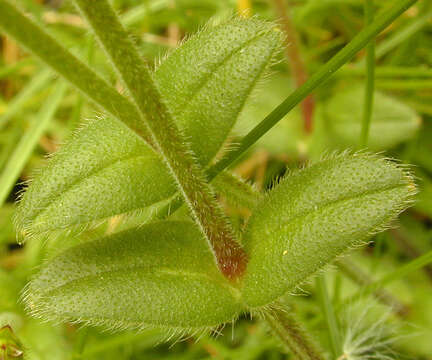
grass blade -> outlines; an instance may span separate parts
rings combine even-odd
[[[51,77],[52,74],[50,70],[44,69],[34,77],[30,81],[9,103],[6,112],[0,115],[0,129],[4,127],[11,118],[21,110],[26,102],[37,92],[44,86],[45,86]]]
[[[375,44],[372,40],[366,47],[367,56],[366,65],[366,70],[367,74],[366,79],[365,96],[364,100],[363,117],[360,145],[362,148],[367,146],[368,139],[374,99],[374,90],[375,56]],[[366,24],[372,24],[374,17],[374,4],[373,0],[366,0],[364,9],[365,15]]]
[[[4,169],[0,177],[0,206],[3,205],[9,193],[19,176],[23,168],[34,149],[39,139],[46,129],[60,104],[67,87],[65,83],[61,81],[59,81],[53,90],[52,96],[47,99],[37,116],[32,121],[31,125],[19,142]]]
[[[390,38],[383,42],[377,47],[376,52],[376,58],[379,59],[383,57],[398,46],[403,42],[407,40],[413,35],[427,25],[429,21],[432,17],[432,9],[431,9],[421,16],[415,19],[407,25],[397,32],[394,33]]]
[[[316,284],[319,295],[322,309],[325,315],[326,321],[329,332],[330,341],[332,349],[333,354],[333,358],[338,358],[342,351],[341,338],[338,324],[332,303],[330,299],[328,294],[327,287],[324,275],[322,275],[317,278]]]
[[[122,121],[146,139],[149,139],[136,108],[128,99],[123,96],[103,79],[58,42],[39,25],[24,15],[17,7],[7,0],[0,0],[0,27],[12,37],[37,56],[81,91],[97,104]]]

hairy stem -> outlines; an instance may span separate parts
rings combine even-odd
[[[372,40],[366,47],[367,56],[366,65],[366,83],[365,92],[363,113],[363,117],[360,143],[361,147],[366,147],[368,141],[370,125],[372,113],[374,97],[374,87],[375,65],[375,44]],[[365,4],[364,9],[366,25],[370,25],[373,21],[374,17],[374,4],[373,0],[365,0]]]
[[[285,41],[285,51],[291,71],[291,74],[295,77],[296,85],[298,88],[305,83],[307,79],[307,72],[301,56],[297,32],[292,22],[288,7],[286,4],[285,0],[272,0],[277,16],[279,17],[281,26],[285,34],[284,43]],[[304,127],[306,132],[308,133],[312,132],[314,107],[314,100],[312,95],[309,95],[302,101],[301,106],[304,122]]]
[[[279,308],[280,304],[277,304],[276,308],[268,310],[264,313],[264,318],[274,333],[295,357],[295,359],[308,360],[323,360],[326,359],[322,356],[314,343],[296,318],[291,309],[286,311]]]
[[[174,178],[197,224],[213,249],[220,270],[227,278],[235,279],[242,275],[245,269],[247,260],[245,252],[236,240],[233,232],[215,198],[212,190],[206,181],[204,173],[198,165],[187,143],[175,123],[164,102],[147,66],[139,55],[137,50],[111,7],[106,0],[96,0],[90,2],[86,0],[75,0],[76,5],[88,22],[117,71],[140,112],[144,124],[151,136],[152,140]]]

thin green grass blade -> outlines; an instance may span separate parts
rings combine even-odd
[[[9,76],[14,73],[21,69],[23,67],[27,65],[29,65],[33,63],[33,59],[29,58],[25,58],[25,59],[20,60],[12,64],[7,65],[3,65],[0,70],[0,79]]]
[[[61,75],[93,101],[111,114],[122,121],[147,140],[149,139],[136,108],[130,101],[111,86],[97,74],[65,48],[50,35],[39,25],[26,16],[9,0],[0,0],[0,27],[8,34]]]
[[[39,139],[46,129],[58,108],[68,86],[62,81],[58,81],[56,86],[53,89],[52,94],[46,101],[38,114],[32,120],[31,126],[28,129],[17,145],[13,153],[5,167],[0,177],[0,205],[3,205],[9,193],[19,176],[23,168],[34,149]]]
[[[425,27],[429,22],[432,17],[432,7],[429,11],[414,19],[407,25],[401,29],[397,31],[390,37],[381,43],[376,49],[376,58],[380,59],[386,55],[398,46],[403,42],[407,40],[416,33]]]
[[[363,114],[363,118],[360,142],[360,147],[366,147],[368,142],[369,132],[374,100],[374,87],[375,65],[375,43],[373,39],[366,47],[367,58],[366,65],[366,83],[364,101]],[[374,16],[374,0],[366,0],[364,8],[365,16],[365,21],[368,26],[373,22]]]
[[[27,85],[10,101],[6,110],[3,114],[0,115],[0,130],[4,127],[12,117],[22,110],[26,102],[34,96],[41,88],[45,86],[52,77],[52,72],[48,69],[44,69],[33,77]]]
[[[147,15],[162,9],[166,7],[170,4],[169,0],[152,0],[151,2],[138,5],[132,8],[126,12],[121,16],[122,22],[125,26],[132,26],[137,23],[138,23]]]
[[[342,351],[341,337],[338,323],[333,306],[333,305],[328,293],[327,286],[324,274],[318,276],[316,282],[316,287],[319,294],[319,298],[322,310],[324,314],[328,330],[333,356],[336,360],[340,355]]]

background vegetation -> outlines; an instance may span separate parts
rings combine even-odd
[[[430,0],[422,0],[409,9],[375,39],[374,44],[361,51],[282,120],[233,166],[234,172],[253,183],[260,189],[269,189],[285,172],[330,153],[351,149],[369,149],[412,165],[420,189],[414,207],[402,214],[396,227],[374,237],[370,244],[339,260],[315,280],[303,285],[291,299],[291,303],[309,330],[330,355],[340,347],[349,359],[401,358],[414,359],[432,359],[432,21],[432,4]],[[81,328],[75,324],[59,325],[42,322],[27,316],[19,299],[23,288],[52,245],[49,240],[18,245],[12,221],[14,204],[28,179],[45,162],[44,158],[70,137],[83,121],[96,118],[101,111],[8,37],[1,33],[0,86],[0,360],[4,343],[16,350],[17,357],[24,348],[27,359],[281,359],[289,356],[263,323],[255,319],[240,319],[234,327],[220,328],[218,333],[185,340],[162,342],[167,335],[156,330],[110,334],[95,328]],[[233,16],[258,16],[279,23],[286,40],[285,45],[268,74],[245,106],[229,140],[233,143],[256,125],[292,92],[342,48],[381,10],[393,4],[394,0],[369,1],[359,0],[145,0],[115,0],[111,3],[120,13],[124,23],[134,36],[142,56],[153,64],[183,39],[199,30],[205,23]],[[68,1],[16,0],[19,4],[69,49],[88,62],[113,85],[120,86],[104,55],[87,32],[86,24]],[[241,223],[248,215],[248,210],[231,207],[230,202],[221,198],[233,222]],[[119,219],[115,218],[86,233],[107,232],[119,225]]]

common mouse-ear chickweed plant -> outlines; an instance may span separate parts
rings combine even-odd
[[[153,70],[144,62],[107,0],[74,1],[121,80],[125,92],[121,94],[17,9],[12,1],[0,0],[0,26],[100,106],[106,114],[87,124],[50,159],[25,192],[16,212],[16,226],[23,240],[90,226],[117,215],[133,216],[152,206],[165,204],[152,221],[69,247],[47,261],[27,286],[24,297],[28,311],[46,320],[78,322],[113,329],[163,328],[170,332],[190,333],[213,329],[246,313],[262,316],[299,358],[323,359],[279,300],[348,249],[363,243],[374,233],[384,230],[411,202],[416,188],[408,170],[398,163],[369,153],[347,152],[328,157],[286,175],[267,193],[258,193],[224,169],[269,129],[287,112],[354,55],[363,46],[415,1],[401,1],[370,25],[302,87],[284,102],[232,150],[225,148],[226,140],[246,100],[281,48],[281,33],[275,25],[258,19],[233,18],[217,25],[205,27],[164,58]],[[252,214],[243,228],[235,230],[216,198],[221,193],[248,203]],[[183,202],[188,215],[172,217]]]

